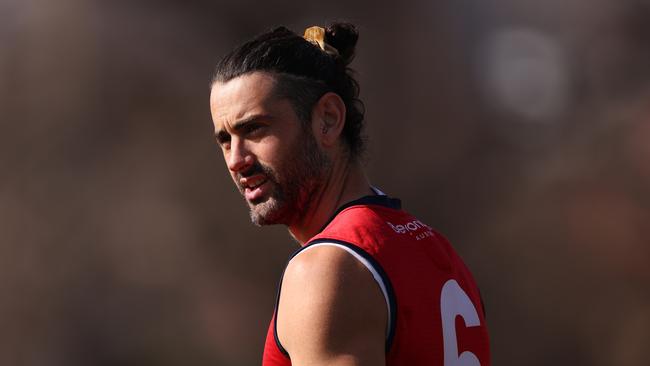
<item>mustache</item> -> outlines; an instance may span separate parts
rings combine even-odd
[[[259,174],[270,175],[272,175],[272,172],[270,168],[264,166],[258,162],[254,162],[249,168],[244,171],[240,172],[237,173],[237,179],[246,178]]]
[[[275,178],[275,173],[271,168],[267,167],[256,161],[249,168],[244,171],[237,173],[236,178],[237,176],[236,184],[240,191],[244,192],[244,189],[239,182],[241,178],[247,178],[256,175],[260,174],[265,176],[269,180],[273,182],[278,182]]]

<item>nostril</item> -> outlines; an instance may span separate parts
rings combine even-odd
[[[228,161],[228,168],[232,171],[237,172],[247,168],[248,165],[250,165],[249,161],[252,159],[248,159],[248,156],[243,156],[240,154],[231,154]]]

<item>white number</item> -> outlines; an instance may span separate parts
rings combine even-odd
[[[462,289],[455,280],[448,280],[444,285],[441,292],[441,313],[443,333],[444,355],[444,366],[480,366],[479,360],[473,353],[466,351],[459,355],[458,348],[455,324],[455,318],[459,315],[463,318],[467,327],[480,326],[480,321],[476,309],[466,293]]]

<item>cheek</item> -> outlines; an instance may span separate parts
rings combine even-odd
[[[255,153],[256,158],[261,163],[268,166],[275,166],[283,164],[288,159],[292,159],[292,157],[287,155],[287,144],[286,140],[282,142],[276,136],[270,136],[256,146]]]

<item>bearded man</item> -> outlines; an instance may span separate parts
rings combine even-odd
[[[353,24],[335,23],[326,28],[314,27],[307,29],[302,37],[283,27],[263,34],[233,50],[218,63],[211,85],[210,106],[217,140],[232,178],[248,204],[252,221],[257,225],[284,224],[301,247],[290,259],[284,272],[263,355],[263,366],[296,365],[405,365],[490,366],[488,335],[482,301],[476,284],[470,272],[445,238],[430,227],[401,209],[400,200],[389,197],[369,183],[360,161],[364,142],[361,136],[364,112],[359,96],[359,87],[348,66],[353,58],[358,34]]]

